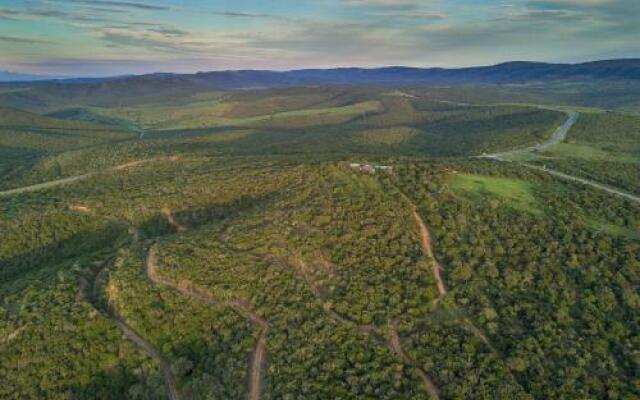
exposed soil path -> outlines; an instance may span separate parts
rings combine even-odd
[[[413,359],[406,353],[402,345],[400,337],[398,333],[397,325],[396,321],[391,325],[389,345],[392,350],[401,357],[406,364],[415,368],[419,375],[429,395],[432,399],[439,400],[439,391],[437,387],[425,371],[417,365]]]
[[[25,329],[26,329],[27,325],[23,325],[10,333],[4,338],[0,340],[0,345],[8,344],[9,343],[19,337]]]
[[[433,253],[430,234],[426,225],[417,211],[417,207],[413,204],[412,205],[414,217],[420,229],[421,235],[421,243],[425,254],[432,262],[433,267],[432,268],[434,276],[436,280],[439,294],[437,301],[440,301],[448,292],[441,275],[442,267],[435,257]],[[465,317],[463,320],[463,324],[467,327],[469,331],[488,347],[491,351],[498,359],[503,361],[506,369],[511,378],[515,379],[510,368],[504,360],[502,356],[492,344],[487,337],[470,319]]]
[[[171,370],[170,364],[154,346],[147,341],[125,322],[117,313],[102,305],[100,301],[101,293],[99,284],[108,270],[106,262],[104,263],[94,278],[89,291],[89,283],[81,277],[80,286],[88,302],[93,305],[98,312],[115,323],[121,331],[123,335],[137,346],[148,356],[154,359],[158,362],[163,379],[167,390],[167,394],[170,400],[179,400],[180,396],[177,387],[176,380]]]
[[[431,261],[433,274],[436,280],[439,296],[435,302],[439,302],[448,292],[441,275],[443,269],[441,265],[437,260],[433,252],[432,247],[431,235],[426,225],[417,210],[417,206],[400,190],[401,195],[411,206],[414,218],[419,228],[421,236],[421,246],[426,257]],[[497,358],[502,361],[510,377],[515,379],[510,368],[504,360],[502,356],[492,344],[487,337],[469,318],[465,317],[462,322],[473,335],[486,345]]]
[[[470,319],[465,317],[463,320],[464,324],[470,332],[484,344],[499,360],[501,360],[509,376],[513,381],[517,383],[515,377],[511,368],[505,360],[504,362],[504,357],[502,355],[493,345],[486,336]]]
[[[411,202],[414,219],[419,228],[421,236],[421,244],[423,251],[427,258],[431,261],[434,278],[436,279],[439,296],[437,300],[440,301],[448,292],[441,274],[443,270],[442,267],[435,257],[432,250],[431,237],[428,229],[422,218],[419,214],[415,205]]]
[[[308,278],[307,267],[303,260],[296,256],[295,261],[298,266],[296,271],[307,283],[322,305],[324,309],[332,319],[339,323],[346,324],[357,328],[360,333],[365,334],[375,333],[384,336],[374,324],[361,325],[354,321],[337,313],[329,308],[324,298],[320,294],[320,292],[316,285]],[[402,346],[400,337],[397,328],[397,324],[395,321],[391,326],[388,347],[395,353],[400,356],[404,363],[413,367],[418,373],[430,398],[435,400],[439,400],[439,390],[426,371],[419,367],[415,362],[405,351]]]
[[[109,168],[104,170],[60,179],[18,188],[0,191],[0,196],[6,196],[35,191],[42,190],[67,184],[88,179],[95,176],[108,172],[114,171],[118,171],[152,162],[163,161],[174,161],[178,159],[177,157],[173,156],[171,157],[161,157],[134,161]]]
[[[298,276],[307,284],[330,318],[339,323],[345,324],[356,328],[359,332],[367,334],[375,331],[376,327],[372,324],[361,324],[346,316],[340,314],[331,308],[322,294],[316,283],[309,278],[308,267],[306,263],[298,256],[294,256],[296,269],[294,268]]]
[[[162,214],[166,219],[169,225],[178,232],[182,232],[186,230],[186,228],[178,223],[176,221],[170,208],[166,207],[164,207],[161,211]]]
[[[174,281],[164,277],[158,273],[157,260],[157,244],[155,243],[150,246],[147,256],[146,263],[146,269],[148,277],[154,284],[171,288],[187,296],[206,304],[225,305],[231,307],[241,314],[245,315],[253,323],[259,327],[260,333],[252,354],[250,363],[249,380],[249,400],[259,400],[261,396],[263,368],[265,362],[266,344],[266,337],[269,331],[270,327],[269,323],[250,307],[246,301],[242,300],[223,300],[218,298],[208,291],[198,287],[191,282],[186,280]]]
[[[430,263],[433,275],[436,281],[438,292],[438,298],[433,301],[437,303],[445,297],[448,291],[442,277],[442,273],[444,270],[436,258],[432,248],[432,242],[430,233],[427,227],[419,213],[417,207],[413,202],[400,188],[396,186],[396,189],[408,205],[410,206],[414,220],[419,229],[421,238],[420,239],[422,249],[424,254]]]
[[[264,364],[266,349],[266,338],[268,331],[268,327],[263,327],[261,330],[260,335],[254,349],[251,360],[250,374],[249,397],[250,400],[259,400],[261,396],[263,368]]]

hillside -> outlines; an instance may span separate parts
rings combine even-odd
[[[252,70],[203,72],[192,74],[174,74],[166,73],[98,79],[92,78],[13,84],[0,84],[0,104],[41,112],[82,105],[109,107],[165,102],[172,102],[184,97],[194,96],[203,92],[307,86],[332,86],[336,85],[426,87],[455,86],[480,86],[539,85],[558,90],[572,83],[571,93],[588,91],[596,85],[598,92],[608,93],[610,85],[620,85],[628,87],[627,93],[636,89],[640,81],[640,60],[636,59],[599,61],[577,64],[553,64],[533,62],[511,62],[491,66],[454,69],[395,67],[366,69],[358,68],[319,69],[294,70],[281,72]],[[596,97],[591,95],[582,100],[588,105]],[[546,101],[553,102],[556,98],[547,96]]]
[[[332,85],[224,91],[194,84],[193,77],[121,77],[113,87],[108,81],[41,84],[12,93],[31,105],[43,99],[47,114],[0,107],[0,398],[11,400],[169,399],[456,400],[634,399],[639,397],[640,279],[640,116],[568,105],[547,107],[487,101],[505,96],[536,96],[522,87],[485,86],[445,88]],[[156,78],[165,82],[154,92]]]

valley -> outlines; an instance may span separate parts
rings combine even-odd
[[[167,95],[126,78],[132,94],[121,99],[121,83],[99,86],[88,99],[79,86],[41,84],[0,93],[0,232],[0,379],[0,397],[10,399],[460,399],[635,398],[640,392],[637,371],[640,264],[640,203],[637,173],[640,118],[625,112],[552,105],[505,104],[496,92],[515,92],[514,87],[478,87],[467,100],[462,87],[320,85],[235,90],[184,85]],[[387,169],[351,168],[352,163],[391,166]]]

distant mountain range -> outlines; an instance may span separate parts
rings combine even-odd
[[[366,69],[362,68],[310,69],[286,71],[248,70],[202,72],[194,74],[159,73],[133,76],[124,76],[108,78],[82,78],[58,80],[59,83],[96,84],[139,81],[144,82],[186,82],[222,89],[241,89],[245,88],[335,84],[379,84],[383,85],[446,84],[512,84],[559,80],[620,79],[640,80],[640,59],[617,59],[574,64],[557,64],[517,61],[488,66],[451,69],[439,68],[390,67]],[[24,75],[0,71],[0,81],[11,81],[52,80],[48,77],[33,75]]]
[[[637,88],[640,83],[640,59],[619,59],[575,64],[554,64],[534,62],[512,62],[489,66],[452,69],[434,68],[388,67],[367,69],[362,68],[311,69],[284,71],[249,70],[203,72],[192,74],[161,73],[103,78],[82,78],[15,82],[16,75],[0,74],[0,78],[10,76],[14,81],[0,83],[0,91],[4,88],[6,93],[0,93],[0,105],[40,112],[49,112],[77,105],[106,106],[124,106],[168,100],[185,99],[197,93],[215,90],[233,90],[333,85],[413,86],[434,87],[490,85],[528,85],[545,84],[547,88],[552,85],[573,82],[578,83],[585,87],[616,88],[619,96],[636,98]],[[591,93],[588,98],[593,99],[597,93]]]
[[[24,82],[42,80],[46,80],[59,79],[59,77],[51,76],[18,73],[7,71],[0,71],[0,82]]]
[[[181,76],[195,79],[219,88],[239,88],[334,84],[423,85],[497,84],[521,84],[539,81],[546,82],[560,80],[573,80],[577,81],[611,79],[640,80],[640,59],[625,59],[623,60],[610,60],[576,64],[555,64],[532,62],[511,62],[490,66],[453,69],[435,68],[390,67],[373,69],[353,68],[295,70],[283,72],[265,71],[231,71],[209,72]]]

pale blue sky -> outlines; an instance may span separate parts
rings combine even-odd
[[[407,65],[426,67],[435,66],[450,67],[489,64],[512,60],[533,60],[557,62],[570,62],[605,58],[640,57],[640,5],[637,0],[259,0],[216,1],[208,0],[0,0],[0,69],[22,72],[59,75],[104,75],[164,71],[187,72],[226,69],[289,69],[315,67]]]

